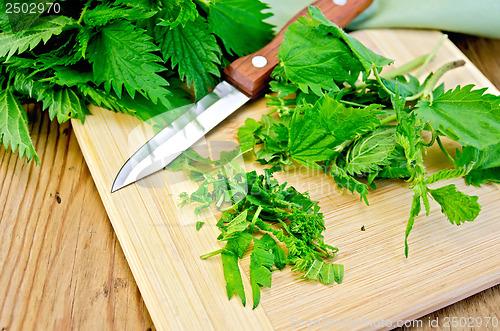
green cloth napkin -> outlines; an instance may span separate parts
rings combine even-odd
[[[350,24],[346,29],[353,30],[372,28],[411,28],[432,29],[463,33],[493,38],[500,38],[500,0],[478,0],[474,1],[458,0],[375,0],[372,5]],[[296,13],[309,4],[315,2],[308,0],[262,0],[268,3],[274,16],[267,20],[276,26],[278,30]]]

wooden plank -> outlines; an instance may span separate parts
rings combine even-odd
[[[218,248],[215,226],[206,226],[199,233],[194,230],[194,217],[176,207],[176,192],[192,185],[177,178],[175,185],[170,185],[174,177],[166,172],[159,173],[123,190],[110,194],[110,187],[117,172],[132,151],[144,142],[130,137],[131,132],[145,138],[152,133],[138,128],[142,124],[129,116],[108,112],[94,107],[85,125],[73,122],[77,137],[106,209],[152,318],[158,329],[223,328],[242,326],[249,328],[291,328],[295,322],[327,318],[337,321],[359,318],[372,321],[416,318],[498,283],[500,279],[500,266],[494,256],[499,247],[500,227],[494,223],[498,214],[500,193],[496,185],[487,185],[480,189],[465,186],[462,181],[455,181],[458,187],[466,192],[479,195],[483,210],[475,222],[456,227],[446,222],[435,203],[429,217],[419,216],[410,238],[411,254],[409,259],[403,258],[403,237],[411,194],[402,183],[391,181],[381,182],[378,190],[370,195],[370,207],[365,206],[349,195],[340,196],[330,178],[300,169],[279,175],[300,190],[308,189],[315,200],[319,200],[326,219],[326,240],[341,248],[338,261],[346,266],[345,282],[341,285],[328,287],[304,280],[296,280],[297,276],[286,272],[274,273],[272,288],[263,290],[261,307],[253,311],[242,307],[238,300],[226,301],[220,258],[201,262],[199,255]],[[381,30],[360,32],[355,35],[373,49],[402,63],[429,51],[440,38],[440,32]],[[258,100],[230,117],[213,133],[208,136],[208,140],[234,140],[237,127],[248,117],[259,118],[266,110],[263,100]],[[490,92],[499,93],[469,61],[466,67],[455,70],[444,77],[448,86],[470,83],[491,88]],[[448,41],[438,54],[430,69],[451,60],[465,57]],[[428,166],[431,171],[450,166],[440,157],[436,148],[429,150]],[[250,158],[246,163],[247,169],[257,168]],[[208,215],[207,223],[215,224],[214,215]],[[371,325],[358,323],[356,328],[363,329]],[[248,273],[248,262],[243,262],[242,267]],[[447,141],[448,148],[454,149],[454,143]],[[366,232],[359,230],[364,224]]]
[[[31,107],[29,113],[32,125],[30,131],[41,160],[40,167],[33,162],[28,163],[9,151],[0,149],[0,330],[145,330],[154,328],[110,223],[69,123],[58,125],[56,121],[50,122],[48,112],[43,113]]]

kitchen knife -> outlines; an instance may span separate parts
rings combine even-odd
[[[304,8],[289,21],[269,44],[254,53],[238,59],[223,70],[226,80],[220,83],[208,94],[195,104],[186,107],[186,111],[169,125],[162,130],[135,152],[123,166],[116,177],[111,190],[113,192],[136,181],[162,169],[237,109],[248,101],[261,95],[270,79],[270,74],[278,63],[277,53],[287,27],[299,17],[306,15],[308,8]],[[345,26],[350,22],[371,4],[373,0],[318,0],[312,4],[320,9],[326,17],[341,27]]]

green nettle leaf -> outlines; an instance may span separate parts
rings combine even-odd
[[[6,149],[11,148],[15,154],[16,150],[21,158],[26,155],[28,162],[33,158],[38,165],[39,161],[39,158],[36,152],[29,134],[27,113],[15,97],[10,89],[0,90],[0,140]]]
[[[79,88],[69,87],[68,86],[79,84],[78,82],[92,79],[88,75],[72,70],[65,71],[60,67],[64,82],[69,84],[66,86],[51,86],[51,84],[39,82],[20,73],[15,76],[12,86],[15,91],[43,102],[44,109],[48,109],[50,119],[52,120],[57,117],[58,122],[62,123],[72,118],[81,120],[83,122],[88,111],[84,99],[81,94],[85,95]],[[106,100],[111,99],[108,103],[113,104],[112,98],[107,95],[103,96]]]
[[[95,32],[92,27],[88,26],[87,26],[80,28],[75,38],[77,43],[77,46],[75,46],[76,52],[78,52],[81,56],[81,58],[85,58],[89,42],[95,34]]]
[[[224,250],[221,254],[223,266],[223,270],[224,276],[226,283],[226,292],[229,300],[236,291],[241,300],[244,307],[246,304],[246,298],[242,279],[240,269],[239,271],[238,256],[230,251]]]
[[[76,22],[71,18],[63,16],[46,16],[38,19],[36,23],[28,29],[16,32],[4,32],[0,33],[0,58],[6,56],[7,60],[16,53],[20,54],[27,50],[31,50],[37,46],[42,40],[45,44],[52,36],[61,34],[63,30],[74,27]]]
[[[419,148],[419,141],[421,132],[420,121],[418,123],[414,112],[408,113],[404,108],[405,98],[400,96],[397,97],[391,97],[392,103],[396,112],[398,123],[396,127],[396,139],[398,144],[403,147],[407,162],[409,168],[413,167],[412,161],[413,162],[418,159],[421,154],[421,149]]]
[[[412,204],[411,206],[409,219],[408,219],[406,228],[405,233],[405,256],[408,257],[409,250],[408,241],[408,237],[413,227],[415,218],[416,217],[418,216],[421,210],[421,195],[414,193],[413,198]]]
[[[58,78],[55,82],[59,85],[72,87],[78,84],[85,84],[92,81],[93,77],[92,76],[92,72],[90,71],[87,72],[70,68],[71,67],[60,66],[56,66],[58,67],[54,67],[54,75]]]
[[[362,109],[356,108],[346,107],[341,103],[328,96],[326,96],[317,101],[315,106],[321,117],[322,122],[327,126],[329,131],[333,134],[338,144],[340,144],[347,140],[351,140],[364,134],[373,131],[381,124],[377,116],[377,109],[381,106],[374,104]]]
[[[351,77],[357,78],[361,69],[359,61],[353,58],[351,53],[343,41],[328,34],[325,34],[313,27],[297,22],[290,25],[286,32],[278,53],[278,57],[288,79],[295,83],[301,90],[307,93],[310,88],[316,95],[323,96],[323,90],[330,91],[340,90],[335,82],[342,82],[352,80]]]
[[[206,3],[210,5],[208,19],[211,31],[221,38],[228,53],[232,54],[233,52],[240,56],[246,55],[266,45],[271,39],[273,34],[271,25],[262,20],[272,15],[268,13],[261,12],[269,7],[258,0],[217,0]]]
[[[417,117],[425,121],[429,121],[433,127],[452,139],[456,140],[463,144],[475,147],[479,149],[484,149],[491,145],[497,144],[500,140],[500,97],[489,94],[484,94],[486,89],[482,89],[472,90],[473,85],[469,85],[462,87],[458,86],[453,90],[449,90],[442,95],[432,101],[419,101],[416,111]]]
[[[168,26],[174,28],[180,25],[183,27],[189,22],[194,22],[199,16],[199,14],[195,4],[190,0],[185,0],[181,2],[174,0],[167,6],[163,8],[163,11],[161,15],[163,20],[157,25],[162,26]]]
[[[117,96],[121,98],[123,85],[133,99],[136,92],[148,97],[155,103],[159,100],[166,106],[172,105],[169,99],[171,93],[164,87],[170,84],[157,73],[167,69],[156,62],[161,62],[161,58],[152,53],[159,50],[152,41],[152,38],[147,35],[143,29],[137,28],[131,23],[126,21],[118,21],[102,28],[101,33],[90,42],[87,55],[89,60],[93,65],[94,81],[98,84],[104,83],[105,90],[109,93],[112,87]]]
[[[368,177],[369,185],[372,186],[372,184],[375,179],[394,178],[407,178],[411,177],[411,172],[408,168],[407,160],[405,156],[403,146],[397,145],[393,152],[389,158],[390,164],[383,166],[382,170],[378,172],[371,173]]]
[[[314,23],[318,25],[320,29],[327,31],[340,38],[348,45],[350,49],[360,62],[367,72],[373,69],[385,67],[395,61],[384,57],[373,52],[356,39],[353,37],[347,34],[335,24],[324,17],[320,10],[316,7],[310,6],[308,14]]]
[[[320,166],[316,164],[316,162],[328,160],[332,156],[334,152],[332,148],[335,141],[335,138],[331,135],[329,135],[327,130],[323,127],[319,125],[317,120],[314,119],[319,116],[311,109],[307,109],[303,117],[299,112],[295,112],[292,119],[289,130],[289,142],[290,154],[293,159],[309,167],[320,169]]]
[[[485,149],[479,151],[479,158],[478,162],[475,166],[475,168],[482,169],[492,168],[496,167],[500,167],[500,141],[494,145],[489,146]],[[473,147],[466,146],[464,149],[472,148]]]
[[[461,177],[465,176],[468,172],[464,169],[458,169],[460,170],[452,169],[444,169],[442,170],[437,172],[428,177],[425,181],[425,184],[431,184],[439,181],[444,180]]]
[[[120,99],[114,93],[106,93],[103,89],[95,88],[89,84],[78,83],[76,86],[81,94],[86,97],[88,103],[93,103],[98,106],[114,111],[132,115],[144,121],[148,121],[156,128],[163,128],[171,123],[188,110],[184,106],[190,102],[186,91],[178,88],[170,89],[173,95],[173,100],[172,109],[161,104],[155,105],[152,101],[141,95],[136,95],[134,99],[125,94]],[[69,82],[69,80],[64,81]]]
[[[83,123],[87,109],[80,96],[74,92],[72,88],[66,87],[59,89],[48,89],[40,91],[38,95],[37,101],[43,101],[43,106],[48,109],[50,119],[52,120],[57,117],[58,123],[63,123],[72,118],[81,120]]]
[[[29,71],[35,74],[40,73],[40,74],[45,73],[50,76],[52,73],[52,69],[57,66],[71,66],[81,59],[81,53],[68,53],[68,50],[60,50],[62,49],[53,51],[50,53],[41,54],[35,58],[26,58],[18,56],[12,56],[6,63],[9,67],[9,72],[21,72],[17,69],[29,69],[21,71],[26,74]]]
[[[254,244],[255,244],[253,252],[250,258],[250,282],[252,287],[253,301],[253,308],[255,309],[258,305],[260,301],[260,286],[271,287],[272,277],[271,269],[275,263],[275,258],[268,245],[269,243],[254,239]]]
[[[269,84],[270,90],[274,92],[278,93],[277,98],[282,98],[298,91],[297,86],[292,84],[282,84],[276,81],[271,81]],[[277,73],[273,72],[273,75]],[[267,96],[268,98],[271,96]],[[278,70],[280,69],[279,67]]]
[[[263,142],[264,148],[257,151],[254,150],[256,156],[259,160],[263,160],[263,162],[276,164],[277,163],[291,164],[291,161],[288,156],[289,128],[268,115],[262,115],[262,129],[258,129],[255,136]]]
[[[243,231],[244,230],[250,226],[250,222],[247,221],[247,215],[248,211],[244,209],[244,211],[229,222],[223,233],[224,234],[224,238],[226,238],[237,232]]]
[[[375,171],[380,171],[382,166],[390,164],[390,157],[396,146],[396,127],[389,126],[387,127],[381,127],[357,141],[356,143],[349,151],[346,158],[346,163],[345,167],[346,171],[352,174],[358,174],[367,173]]]
[[[202,228],[205,223],[201,221],[197,221],[195,226],[197,231],[198,231]]]
[[[423,89],[423,85],[419,81],[417,78],[409,74],[408,77],[404,76],[397,76],[391,79],[386,79],[382,77],[380,78],[384,84],[391,92],[396,93],[396,89],[399,96],[407,97],[415,95],[419,93]]]
[[[234,253],[241,259],[250,243],[253,239],[252,235],[246,232],[239,232],[233,236],[229,239],[228,238],[228,243],[225,247],[225,250],[229,250]]]
[[[148,121],[155,126],[155,129],[162,129],[166,126],[169,125],[176,119],[187,112],[190,107],[185,105],[190,102],[186,91],[177,87],[176,89],[169,89],[172,93],[173,98],[171,106],[173,109],[164,105],[155,105],[148,99],[139,94],[133,99],[125,95],[118,101],[127,108],[135,110],[135,116],[144,121]]]
[[[9,17],[5,11],[6,10],[1,10],[0,13],[0,31],[7,31],[11,30],[11,27]]]
[[[368,201],[367,196],[369,192],[366,184],[360,182],[350,175],[342,168],[334,164],[331,167],[330,174],[334,179],[337,185],[341,189],[348,189],[352,193],[357,192],[360,196],[360,200],[362,200],[368,205],[369,205]]]
[[[301,277],[307,279],[318,280],[324,284],[331,285],[335,283],[335,282],[339,284],[342,282],[344,274],[344,266],[337,264],[327,263],[323,261],[315,260],[307,272]]]
[[[78,84],[77,87],[80,93],[88,99],[89,103],[92,103],[98,106],[106,108],[106,109],[118,112],[122,112],[127,114],[136,115],[134,109],[128,107],[119,99],[111,94],[107,93],[103,90],[93,87],[88,84]]]
[[[262,128],[262,124],[251,118],[247,118],[244,125],[239,128],[237,133],[239,141],[241,153],[245,153],[253,149],[255,145],[255,138],[254,136],[257,131]]]
[[[199,17],[195,22],[186,22],[184,26],[180,25],[173,27],[166,27],[158,26],[155,30],[155,38],[159,45],[163,54],[165,60],[171,60],[173,67],[178,66],[178,71],[181,79],[186,78],[188,86],[194,86],[195,93],[198,98],[204,96],[215,83],[214,77],[219,77],[220,73],[218,67],[220,63],[221,52],[215,38],[208,30],[208,25],[203,18]]]
[[[92,9],[87,11],[84,16],[84,22],[86,25],[97,26],[103,26],[117,19],[122,19],[132,21],[144,20],[150,18],[156,14],[156,11],[152,11],[150,10],[146,11],[138,7],[131,8],[123,7],[119,7],[115,5],[108,3],[98,5]]]
[[[142,8],[142,9],[147,10],[153,9],[156,5],[157,1],[155,0],[116,0],[113,2],[117,5],[126,5],[126,6]]]
[[[271,250],[274,257],[274,263],[278,269],[282,270],[285,267],[286,263],[286,255],[284,251],[270,235],[266,233],[265,235],[261,237],[260,242],[265,245],[266,248]]]
[[[471,184],[477,186],[490,182],[500,183],[500,143],[490,146],[485,149],[481,150],[471,146],[464,146],[461,151],[457,149],[456,158],[454,159],[455,167],[458,171],[463,171],[466,173],[465,178],[467,185]]]
[[[480,186],[481,184],[485,184],[491,182],[500,183],[500,166],[495,168],[479,169],[475,170],[475,169],[471,170],[465,177],[466,182],[469,186],[471,184],[475,186]]]
[[[481,205],[477,202],[478,198],[477,196],[470,196],[462,192],[458,191],[454,184],[452,184],[433,190],[429,190],[434,200],[440,204],[442,208],[442,211],[452,224],[460,225],[466,221],[473,221],[478,215],[481,209]]]
[[[39,82],[27,77],[27,76],[19,71],[14,77],[12,84],[12,89],[18,93],[28,96],[30,98],[34,98],[38,95],[39,91],[46,89],[45,84]]]

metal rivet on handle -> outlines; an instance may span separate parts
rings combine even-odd
[[[267,64],[267,59],[263,56],[254,56],[252,59],[252,63],[254,67],[261,68],[266,66]]]
[[[347,0],[333,0],[333,2],[337,5],[342,6],[346,4]]]

